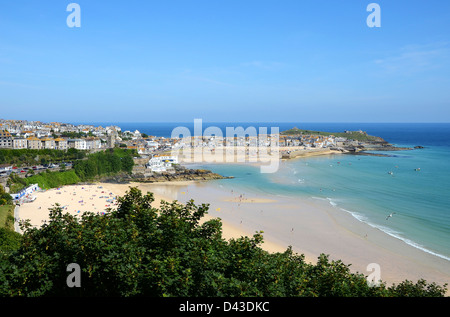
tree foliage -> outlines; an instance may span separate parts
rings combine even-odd
[[[6,193],[6,192],[1,184],[0,185],[0,206],[5,205],[12,204],[12,198],[10,194]]]
[[[66,162],[84,158],[86,155],[85,151],[72,148],[65,151],[66,150],[44,149],[0,149],[0,164],[12,164],[18,166],[31,166],[42,163],[42,164],[46,164],[50,162],[58,163],[59,162]]]
[[[263,237],[261,232],[249,237],[227,240],[222,237],[222,225],[220,219],[203,220],[208,208],[207,204],[196,205],[192,200],[185,204],[163,202],[159,210],[151,206],[154,200],[152,193],[144,195],[136,188],[131,188],[124,197],[120,197],[118,207],[103,214],[85,213],[79,218],[62,212],[62,208],[58,205],[50,210],[50,221],[38,229],[26,223],[21,226],[25,232],[17,249],[12,253],[0,256],[0,295],[5,296],[175,296],[207,297],[236,296],[315,296],[443,296],[446,288],[420,280],[417,284],[407,281],[397,286],[387,287],[383,284],[371,288],[363,275],[351,273],[348,265],[338,261],[330,261],[327,255],[321,254],[316,264],[305,263],[303,255],[295,254],[290,247],[284,253],[270,253],[262,249]],[[66,281],[68,274],[67,265],[76,262],[81,268],[81,287],[68,288]]]
[[[111,149],[110,151],[102,151],[89,155],[86,160],[79,160],[74,163],[74,168],[75,172],[81,180],[88,180],[100,175],[105,175],[114,174],[122,171],[124,172],[131,173],[134,163],[132,156],[131,158],[132,153],[115,151]]]
[[[38,184],[40,188],[45,189],[55,188],[60,187],[66,185],[72,185],[78,183],[80,179],[73,170],[61,172],[57,171],[51,172],[47,169],[45,173],[40,173],[24,179],[26,183],[25,187],[34,184]]]
[[[52,153],[56,155],[64,154],[66,158],[69,157],[76,158],[73,166],[73,170],[66,170],[65,165],[58,171],[52,172],[47,169],[45,172],[36,174],[33,170],[29,169],[25,178],[21,177],[15,173],[9,175],[8,182],[11,192],[17,192],[30,185],[37,183],[39,187],[46,189],[75,184],[81,181],[89,181],[95,179],[95,177],[105,175],[113,175],[119,172],[131,173],[134,166],[133,156],[138,154],[134,150],[111,149],[91,154],[85,157],[85,152],[70,148],[67,152],[55,150],[23,150],[23,153],[31,154],[35,155],[38,152],[41,156],[41,160],[45,160],[46,156],[42,157],[46,153]],[[10,195],[3,197],[0,191],[0,204],[9,203]],[[24,158],[25,162],[30,159],[27,155],[28,159]]]

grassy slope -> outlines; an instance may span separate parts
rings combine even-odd
[[[5,206],[0,206],[0,228],[6,228],[14,230],[14,223],[12,223],[12,229],[11,226],[11,221],[8,221],[8,215],[14,217],[14,206],[10,205],[3,205]]]
[[[379,137],[367,135],[356,132],[351,133],[339,132],[327,132],[319,131],[305,130],[294,128],[292,129],[281,132],[282,135],[313,135],[328,136],[333,135],[336,137],[344,137],[344,138],[356,140],[361,141],[377,141],[381,139]]]

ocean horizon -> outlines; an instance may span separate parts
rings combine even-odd
[[[344,212],[349,213],[357,219],[390,235],[416,248],[450,261],[450,167],[448,163],[450,155],[450,123],[336,123],[248,122],[203,122],[203,129],[210,126],[221,128],[225,136],[225,127],[268,127],[277,127],[282,131],[295,127],[303,129],[332,132],[342,132],[346,130],[363,130],[369,134],[381,137],[392,144],[403,147],[421,146],[424,148],[401,151],[383,152],[387,157],[352,155],[336,155],[294,159],[282,162],[278,171],[272,174],[260,174],[258,168],[249,164],[230,165],[205,163],[195,165],[226,176],[234,176],[233,180],[221,180],[212,182],[229,189],[238,188],[263,195],[294,197],[324,201]],[[123,130],[138,131],[149,135],[169,137],[175,127],[183,126],[189,128],[193,134],[194,122],[141,123],[97,122],[88,124],[99,125],[117,125]],[[394,213],[392,217],[386,218],[390,213]]]

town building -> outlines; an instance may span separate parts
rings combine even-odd
[[[27,149],[28,147],[28,142],[26,138],[17,137],[19,138],[13,138],[13,149]]]
[[[6,130],[0,130],[0,148],[13,148],[13,139],[11,134]]]
[[[116,134],[113,132],[111,132],[107,137],[107,147],[109,148],[113,148],[115,147],[116,139]]]
[[[47,137],[42,139],[41,140],[42,143],[41,148],[44,149],[55,149],[55,140],[52,138]]]
[[[36,197],[31,195],[36,191],[40,189],[39,188],[38,184],[32,184],[26,188],[18,192],[19,193],[10,194],[14,201],[21,201],[23,202],[32,201],[36,199]]]
[[[12,171],[13,167],[11,164],[0,164],[0,173],[9,172],[7,171]]]
[[[42,149],[42,143],[40,139],[36,137],[30,137],[28,138],[27,139],[27,143],[28,149],[34,149],[39,150],[37,149]]]
[[[85,139],[86,145],[86,149],[89,150],[93,149],[97,149],[101,148],[101,143],[100,139],[96,138],[87,138]]]
[[[67,150],[68,148],[68,143],[66,139],[62,138],[57,138],[53,141],[55,141],[55,149],[62,150]]]
[[[73,148],[79,150],[86,150],[87,148],[86,140],[84,139],[69,139],[68,142],[68,148]]]
[[[153,172],[163,172],[167,171],[172,168],[173,163],[174,164],[178,164],[178,160],[177,156],[158,156],[154,155],[145,166]]]

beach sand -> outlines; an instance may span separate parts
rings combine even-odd
[[[328,254],[332,260],[341,260],[346,264],[351,264],[350,268],[352,272],[358,272],[367,276],[373,272],[368,266],[373,263],[378,264],[380,268],[381,280],[389,285],[399,283],[407,279],[415,282],[421,278],[441,285],[450,283],[450,261],[425,252],[360,221],[341,209],[330,205],[328,201],[313,199],[299,199],[268,195],[256,195],[252,193],[244,193],[223,188],[213,182],[188,182],[183,186],[173,186],[169,184],[147,185],[148,190],[161,194],[170,194],[170,198],[183,202],[193,198],[197,204],[210,203],[209,217],[219,217],[223,223],[224,238],[251,236],[256,232],[263,231],[264,239],[263,248],[270,252],[284,252],[290,245],[298,254],[304,254],[307,262],[316,263],[318,256],[322,253]]]
[[[161,199],[169,202],[176,200],[183,203],[193,198],[196,204],[209,203],[210,207],[206,219],[221,218],[223,226],[223,238],[228,239],[251,235],[263,230],[264,240],[262,248],[270,252],[284,252],[290,245],[298,254],[304,254],[307,262],[316,263],[318,256],[322,253],[329,254],[332,260],[341,260],[346,264],[351,264],[350,269],[368,276],[372,271],[367,269],[369,264],[375,263],[380,266],[381,279],[389,285],[408,279],[414,282],[422,278],[439,284],[450,283],[450,263],[446,260],[422,251],[409,245],[402,241],[357,220],[350,214],[330,205],[326,202],[313,199],[298,199],[269,195],[259,196],[254,194],[244,193],[222,188],[213,182],[200,182],[186,181],[182,182],[117,184],[103,183],[91,185],[76,185],[35,193],[36,201],[19,206],[16,216],[22,219],[30,219],[32,225],[41,226],[48,218],[48,209],[57,203],[65,207],[64,211],[74,214],[81,214],[85,211],[102,212],[109,207],[114,208],[114,197],[124,195],[131,186],[138,187],[143,193],[152,192],[155,197],[154,207],[158,207]]]
[[[126,185],[104,184],[100,183],[91,185],[75,185],[65,186],[61,188],[34,192],[33,194],[36,198],[33,202],[23,204],[19,207],[16,207],[15,216],[19,221],[28,219],[33,226],[39,227],[49,220],[49,209],[55,207],[57,203],[63,208],[63,212],[73,215],[81,216],[85,212],[103,213],[109,208],[115,208],[117,203],[116,197],[125,195],[130,186]],[[159,195],[155,195],[154,207],[159,207],[159,202],[165,198]]]

